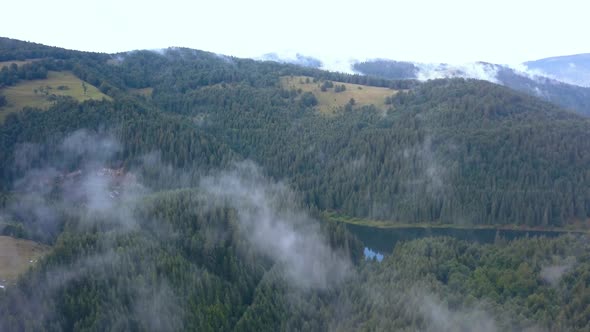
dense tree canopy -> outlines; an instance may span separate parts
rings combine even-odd
[[[399,81],[230,57],[182,48],[112,54],[78,52],[0,38],[0,61],[35,60],[24,65],[3,67],[0,72],[0,91],[23,80],[44,78],[48,71],[70,71],[87,84],[95,86],[113,99],[81,101],[60,97],[46,110],[30,108],[6,115],[0,127],[0,233],[51,244],[53,250],[17,281],[0,291],[0,331],[122,330],[276,331],[419,330],[453,331],[473,329],[491,331],[542,329],[560,331],[590,329],[590,253],[586,237],[529,238],[484,244],[447,238],[429,238],[399,242],[382,263],[362,259],[364,245],[342,224],[321,220],[325,212],[395,223],[458,224],[465,227],[510,225],[543,228],[586,228],[590,212],[590,120],[530,96],[487,82],[472,80]],[[393,89],[384,106],[361,106],[353,99],[330,116],[316,111],[320,96],[281,85],[282,76],[304,76],[319,87],[346,94],[344,82]]]

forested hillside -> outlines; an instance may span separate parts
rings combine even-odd
[[[589,330],[590,288],[587,239],[583,235],[525,239],[484,245],[445,238],[401,242],[381,263],[363,260],[363,245],[343,224],[321,221],[326,212],[352,217],[378,219],[386,223],[472,225],[589,230],[590,207],[590,120],[541,100],[489,82],[459,79],[419,82],[334,73],[287,64],[249,60],[183,48],[110,54],[86,53],[0,38],[0,103],[13,86],[48,81],[47,72],[72,73],[84,86],[99,89],[104,98],[80,98],[55,94],[43,107],[12,110],[0,105],[0,234],[50,244],[51,250],[16,281],[9,280],[0,292],[0,330],[16,331],[109,330],[223,330],[420,330],[449,331],[466,330],[495,331],[531,329],[563,330]],[[392,92],[373,104],[376,92]],[[357,96],[342,104],[340,95]]]
[[[393,81],[331,73],[288,65],[230,58],[189,49],[169,49],[162,54],[144,51],[112,56],[88,54],[88,60],[80,54],[69,60],[45,60],[52,69],[69,68],[81,78],[116,100],[111,102],[77,104],[67,100],[57,102],[52,109],[42,114],[30,111],[7,117],[3,128],[3,187],[7,189],[23,172],[14,170],[14,151],[21,143],[51,144],[47,137],[58,138],[78,128],[109,130],[124,144],[118,163],[131,163],[143,154],[159,150],[164,160],[175,167],[195,170],[194,164],[213,163],[215,167],[230,160],[252,159],[273,178],[287,181],[303,194],[306,204],[322,210],[336,210],[352,216],[385,219],[403,222],[428,221],[497,224],[564,225],[587,218],[590,212],[588,141],[590,124],[587,120],[532,98],[486,82],[457,79],[434,81],[418,85],[411,81]],[[315,110],[313,102],[304,102],[306,94],[301,91],[283,89],[280,79],[286,75],[303,75],[314,78],[320,84],[325,80],[393,88],[392,94],[385,102],[387,109],[349,104],[334,116],[323,116]],[[141,96],[133,91],[152,87],[151,94]],[[63,58],[67,51],[48,49]]]

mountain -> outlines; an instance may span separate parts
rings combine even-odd
[[[291,54],[268,53],[263,55],[258,59],[265,61],[273,61],[281,63],[286,63],[298,65],[306,67],[317,68],[322,68],[322,61],[316,58],[310,56],[306,56],[299,53]]]
[[[480,79],[504,85],[512,89],[534,96],[538,97],[567,109],[572,110],[584,115],[590,115],[590,88],[566,83],[555,78],[546,77],[537,72],[531,73],[506,66],[481,62],[459,65],[437,64],[422,64],[389,60],[371,60],[354,64],[353,69],[362,74],[370,75],[392,79],[418,79],[422,80],[459,77]]]
[[[560,81],[585,87],[590,87],[590,54],[575,54],[577,55],[562,56],[546,58],[533,61],[529,61],[524,63],[529,69],[539,71]]]
[[[87,129],[114,128],[124,148],[118,164],[136,164],[141,156],[154,150],[161,150],[163,160],[176,168],[196,170],[224,167],[233,160],[253,160],[274,178],[285,179],[302,194],[305,204],[323,210],[336,210],[355,217],[377,218],[410,223],[426,221],[440,223],[563,225],[588,216],[587,178],[577,178],[588,166],[587,155],[579,152],[588,148],[588,121],[538,100],[490,83],[458,79],[433,81],[416,85],[416,81],[391,81],[362,76],[329,73],[295,66],[238,59],[225,59],[210,53],[185,49],[170,49],[162,54],[146,51],[120,55],[124,60],[115,64],[111,60],[64,63],[63,69],[72,68],[73,73],[116,101],[77,105],[67,98],[44,113],[13,112],[6,116],[3,156],[3,188],[10,189],[13,182],[26,174],[27,167],[14,168],[15,155],[22,144],[47,142],[45,137],[55,137],[53,143],[68,132],[64,130],[58,135],[55,128]],[[345,93],[357,90],[356,101],[335,105],[336,116],[328,117],[314,112],[314,105],[326,94],[335,94],[335,87],[314,93],[282,85],[281,77],[290,75],[305,77],[310,81],[352,84]],[[370,86],[391,88],[391,97],[373,106],[361,103],[361,98],[374,93]],[[561,183],[573,188],[564,192],[553,189]],[[66,115],[81,119],[64,122],[59,118]],[[46,63],[49,69],[61,70],[56,64]],[[45,151],[55,151],[58,146],[44,146]],[[137,94],[151,88],[149,96]],[[197,136],[202,144],[191,143]],[[174,135],[164,133],[173,129]]]
[[[185,48],[105,54],[81,52],[0,38],[0,94],[5,100],[0,110],[0,234],[0,249],[17,237],[43,244],[27,271],[18,276],[0,265],[0,331],[133,330],[273,331],[282,330],[474,330],[495,331],[588,329],[588,236],[590,209],[590,119],[535,97],[491,82],[462,78],[393,80],[369,75],[349,75],[290,64],[237,58]],[[381,263],[363,257],[365,247],[346,222],[333,221],[332,214],[341,220],[387,227],[470,229],[497,232],[488,244],[445,237],[400,241]],[[499,231],[550,232],[554,238],[530,236],[508,242]],[[21,262],[18,249],[2,253]],[[413,69],[405,64],[399,76]]]

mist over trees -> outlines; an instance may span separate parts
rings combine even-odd
[[[50,244],[53,250],[13,283],[0,290],[0,331],[120,330],[281,331],[413,330],[452,331],[589,330],[589,246],[585,234],[559,236],[553,239],[535,237],[484,244],[447,238],[426,238],[398,243],[381,263],[363,258],[365,246],[343,224],[325,219],[325,213],[393,223],[488,227],[517,227],[586,231],[590,208],[590,120],[530,96],[488,82],[459,79],[434,80],[423,83],[335,73],[287,64],[253,61],[182,48],[109,55],[71,51],[0,38],[0,60],[38,59],[28,65],[0,69],[8,78],[0,90],[48,71],[69,71],[113,99],[81,101],[60,97],[46,110],[28,108],[6,115],[0,127],[0,233]],[[282,86],[281,76],[303,76],[320,87],[346,94],[345,82],[393,89],[384,107],[364,106],[353,98],[330,116],[316,111],[320,96]]]

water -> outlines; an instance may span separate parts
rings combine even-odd
[[[387,254],[392,252],[395,245],[398,241],[405,241],[427,237],[448,236],[462,240],[473,241],[481,243],[493,243],[498,236],[508,241],[519,238],[540,236],[552,238],[564,234],[563,232],[549,231],[513,230],[481,229],[434,228],[411,227],[405,228],[380,228],[348,224],[347,228],[361,240],[365,246],[365,258],[372,258],[379,254]]]
[[[372,260],[374,259],[380,262],[383,260],[384,256],[382,253],[376,252],[371,249],[367,247],[365,247],[364,250],[364,256],[366,260]]]

